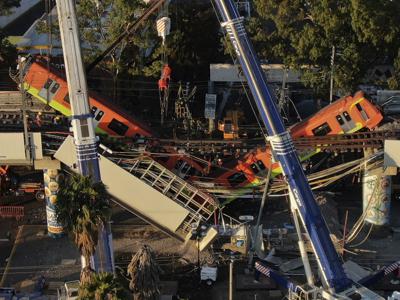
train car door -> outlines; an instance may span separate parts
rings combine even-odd
[[[366,111],[361,105],[362,104],[358,103],[356,105],[357,110],[360,112],[361,116],[364,121],[368,121],[370,119]]]
[[[186,162],[182,160],[178,160],[174,168],[175,172],[180,178],[185,179],[189,177],[191,172],[192,167]]]
[[[105,113],[101,110],[99,109],[95,106],[93,106],[91,110],[92,111],[93,119],[93,123],[95,127],[97,127],[103,117]]]
[[[39,96],[47,100],[47,102],[49,102],[53,99],[55,95],[58,91],[60,87],[60,83],[59,85],[56,81],[49,78],[46,82],[43,87],[39,92]]]
[[[255,175],[260,176],[265,175],[267,173],[267,169],[263,162],[261,160],[257,160],[257,161],[250,165],[251,170],[252,170]]]
[[[338,122],[344,133],[349,132],[355,128],[355,123],[347,111],[345,111],[341,114],[336,115],[336,119]]]

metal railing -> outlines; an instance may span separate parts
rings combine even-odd
[[[169,170],[151,158],[143,156],[144,157],[131,158],[127,159],[123,158],[107,157],[112,161],[148,185],[152,187],[190,212],[184,221],[181,227],[185,234],[190,232],[193,223],[207,222],[218,207],[218,202],[214,197],[185,181]]]

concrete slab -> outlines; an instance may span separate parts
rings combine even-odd
[[[297,269],[301,267],[303,267],[303,263],[301,257],[299,257],[288,261],[284,263],[279,266],[280,270],[284,272],[285,273],[289,271]]]
[[[371,272],[366,270],[356,263],[352,261],[348,260],[350,261],[346,261],[343,265],[346,275],[351,279],[356,282],[357,282],[363,278],[364,278],[372,273]]]

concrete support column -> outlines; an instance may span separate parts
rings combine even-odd
[[[392,189],[392,183],[391,176],[384,175],[384,169],[381,167],[364,172],[362,180],[363,192],[363,210],[366,215],[365,219],[368,223],[380,226],[389,224],[390,216],[390,209]]]
[[[59,170],[53,169],[44,169],[44,180],[45,192],[46,206],[47,222],[48,236],[55,238],[60,238],[64,233],[64,229],[62,225],[58,223],[56,215],[55,208],[57,201],[57,195],[59,188],[59,183],[62,179],[63,174],[61,174]]]
[[[213,134],[212,133],[215,129],[215,116],[214,118],[210,118],[208,119],[209,123],[208,130],[209,134]],[[213,81],[208,81],[208,94],[215,94],[215,85]]]
[[[231,258],[229,266],[229,291],[228,298],[229,300],[233,300],[234,279],[234,274],[233,276],[234,268],[234,260],[235,259]]]

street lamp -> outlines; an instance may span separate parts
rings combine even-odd
[[[330,103],[334,102],[333,101],[333,97],[334,81],[334,74],[335,60],[336,56],[340,56],[344,54],[341,53],[336,51],[336,47],[334,46],[332,46],[331,60],[331,64],[330,89]]]
[[[333,99],[333,94],[334,76],[334,69],[335,57],[335,53],[336,51],[335,46],[332,46],[331,63],[331,68],[330,85],[330,103],[332,103]]]
[[[196,240],[197,242],[197,265],[199,277],[200,279],[200,274],[201,270],[200,265],[200,239],[206,235],[207,227],[207,226],[203,224],[203,225],[199,222],[197,223],[192,223],[191,226],[192,230],[191,231],[191,240]]]

